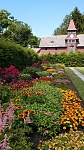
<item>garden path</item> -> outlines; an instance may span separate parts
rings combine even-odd
[[[77,75],[84,81],[84,75],[78,71],[73,67],[68,67],[73,71],[75,71],[73,72]]]

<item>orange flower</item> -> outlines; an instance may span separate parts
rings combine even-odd
[[[33,94],[31,92],[28,92],[28,97],[29,97]]]
[[[33,110],[29,110],[29,113],[31,114],[35,114],[37,113]]]
[[[43,94],[39,91],[35,92],[36,96],[37,95]]]
[[[22,114],[18,114],[18,117],[24,118],[25,116],[23,113]]]
[[[14,108],[17,109],[23,108],[23,106],[14,105]]]
[[[28,110],[24,110],[23,113],[25,115],[29,114],[28,113]]]
[[[5,116],[6,112],[1,112],[3,116],[4,114]]]

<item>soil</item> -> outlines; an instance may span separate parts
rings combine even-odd
[[[32,150],[38,150],[37,147],[40,142],[41,141],[45,141],[51,138],[49,137],[47,138],[42,136],[42,135],[39,134],[41,133],[37,133],[36,129],[32,135],[31,133],[30,140],[29,141],[34,143],[32,147],[31,146]],[[70,78],[67,76],[67,78],[70,82],[69,86],[71,87],[69,88],[76,92],[77,97],[81,99],[82,100],[77,90],[73,84]],[[84,108],[84,102],[81,102],[82,107]],[[84,131],[84,129],[78,129],[83,131]]]

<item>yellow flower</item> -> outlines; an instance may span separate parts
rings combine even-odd
[[[72,125],[69,126],[72,128]]]
[[[66,127],[64,125],[63,129],[66,130]]]
[[[73,131],[73,128],[70,128],[70,131]]]

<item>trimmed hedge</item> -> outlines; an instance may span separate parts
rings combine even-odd
[[[45,54],[40,55],[40,60],[43,61],[48,61],[48,62],[53,64],[60,63],[64,64],[66,67],[73,67],[71,66],[75,67],[79,66],[80,67],[84,67],[84,53],[82,52],[77,52],[75,53],[71,52],[67,54],[68,53],[62,52],[58,54],[56,52],[54,55],[49,53],[50,54],[44,55]]]
[[[33,64],[33,63],[41,61],[40,62],[46,61],[53,64],[60,63],[64,64],[67,67],[71,66],[78,67],[76,66],[83,67],[84,67],[84,53],[82,52],[77,52],[75,53],[71,52],[67,54],[68,53],[63,52],[59,53],[60,54],[56,53],[54,55],[49,53],[50,54],[44,55],[46,54],[43,54],[39,56],[35,51],[31,49],[25,48],[9,40],[4,38],[0,38],[0,66],[1,68],[8,67],[11,65],[12,65],[19,69],[19,70],[23,70],[25,67],[30,66]]]
[[[39,57],[38,54],[31,49],[25,48],[17,44],[15,44],[15,43],[4,38],[1,38],[0,41],[0,66],[1,68],[8,67],[11,65],[12,65],[19,69],[20,70],[21,70],[27,66],[29,66],[33,64],[34,62],[38,61]]]

